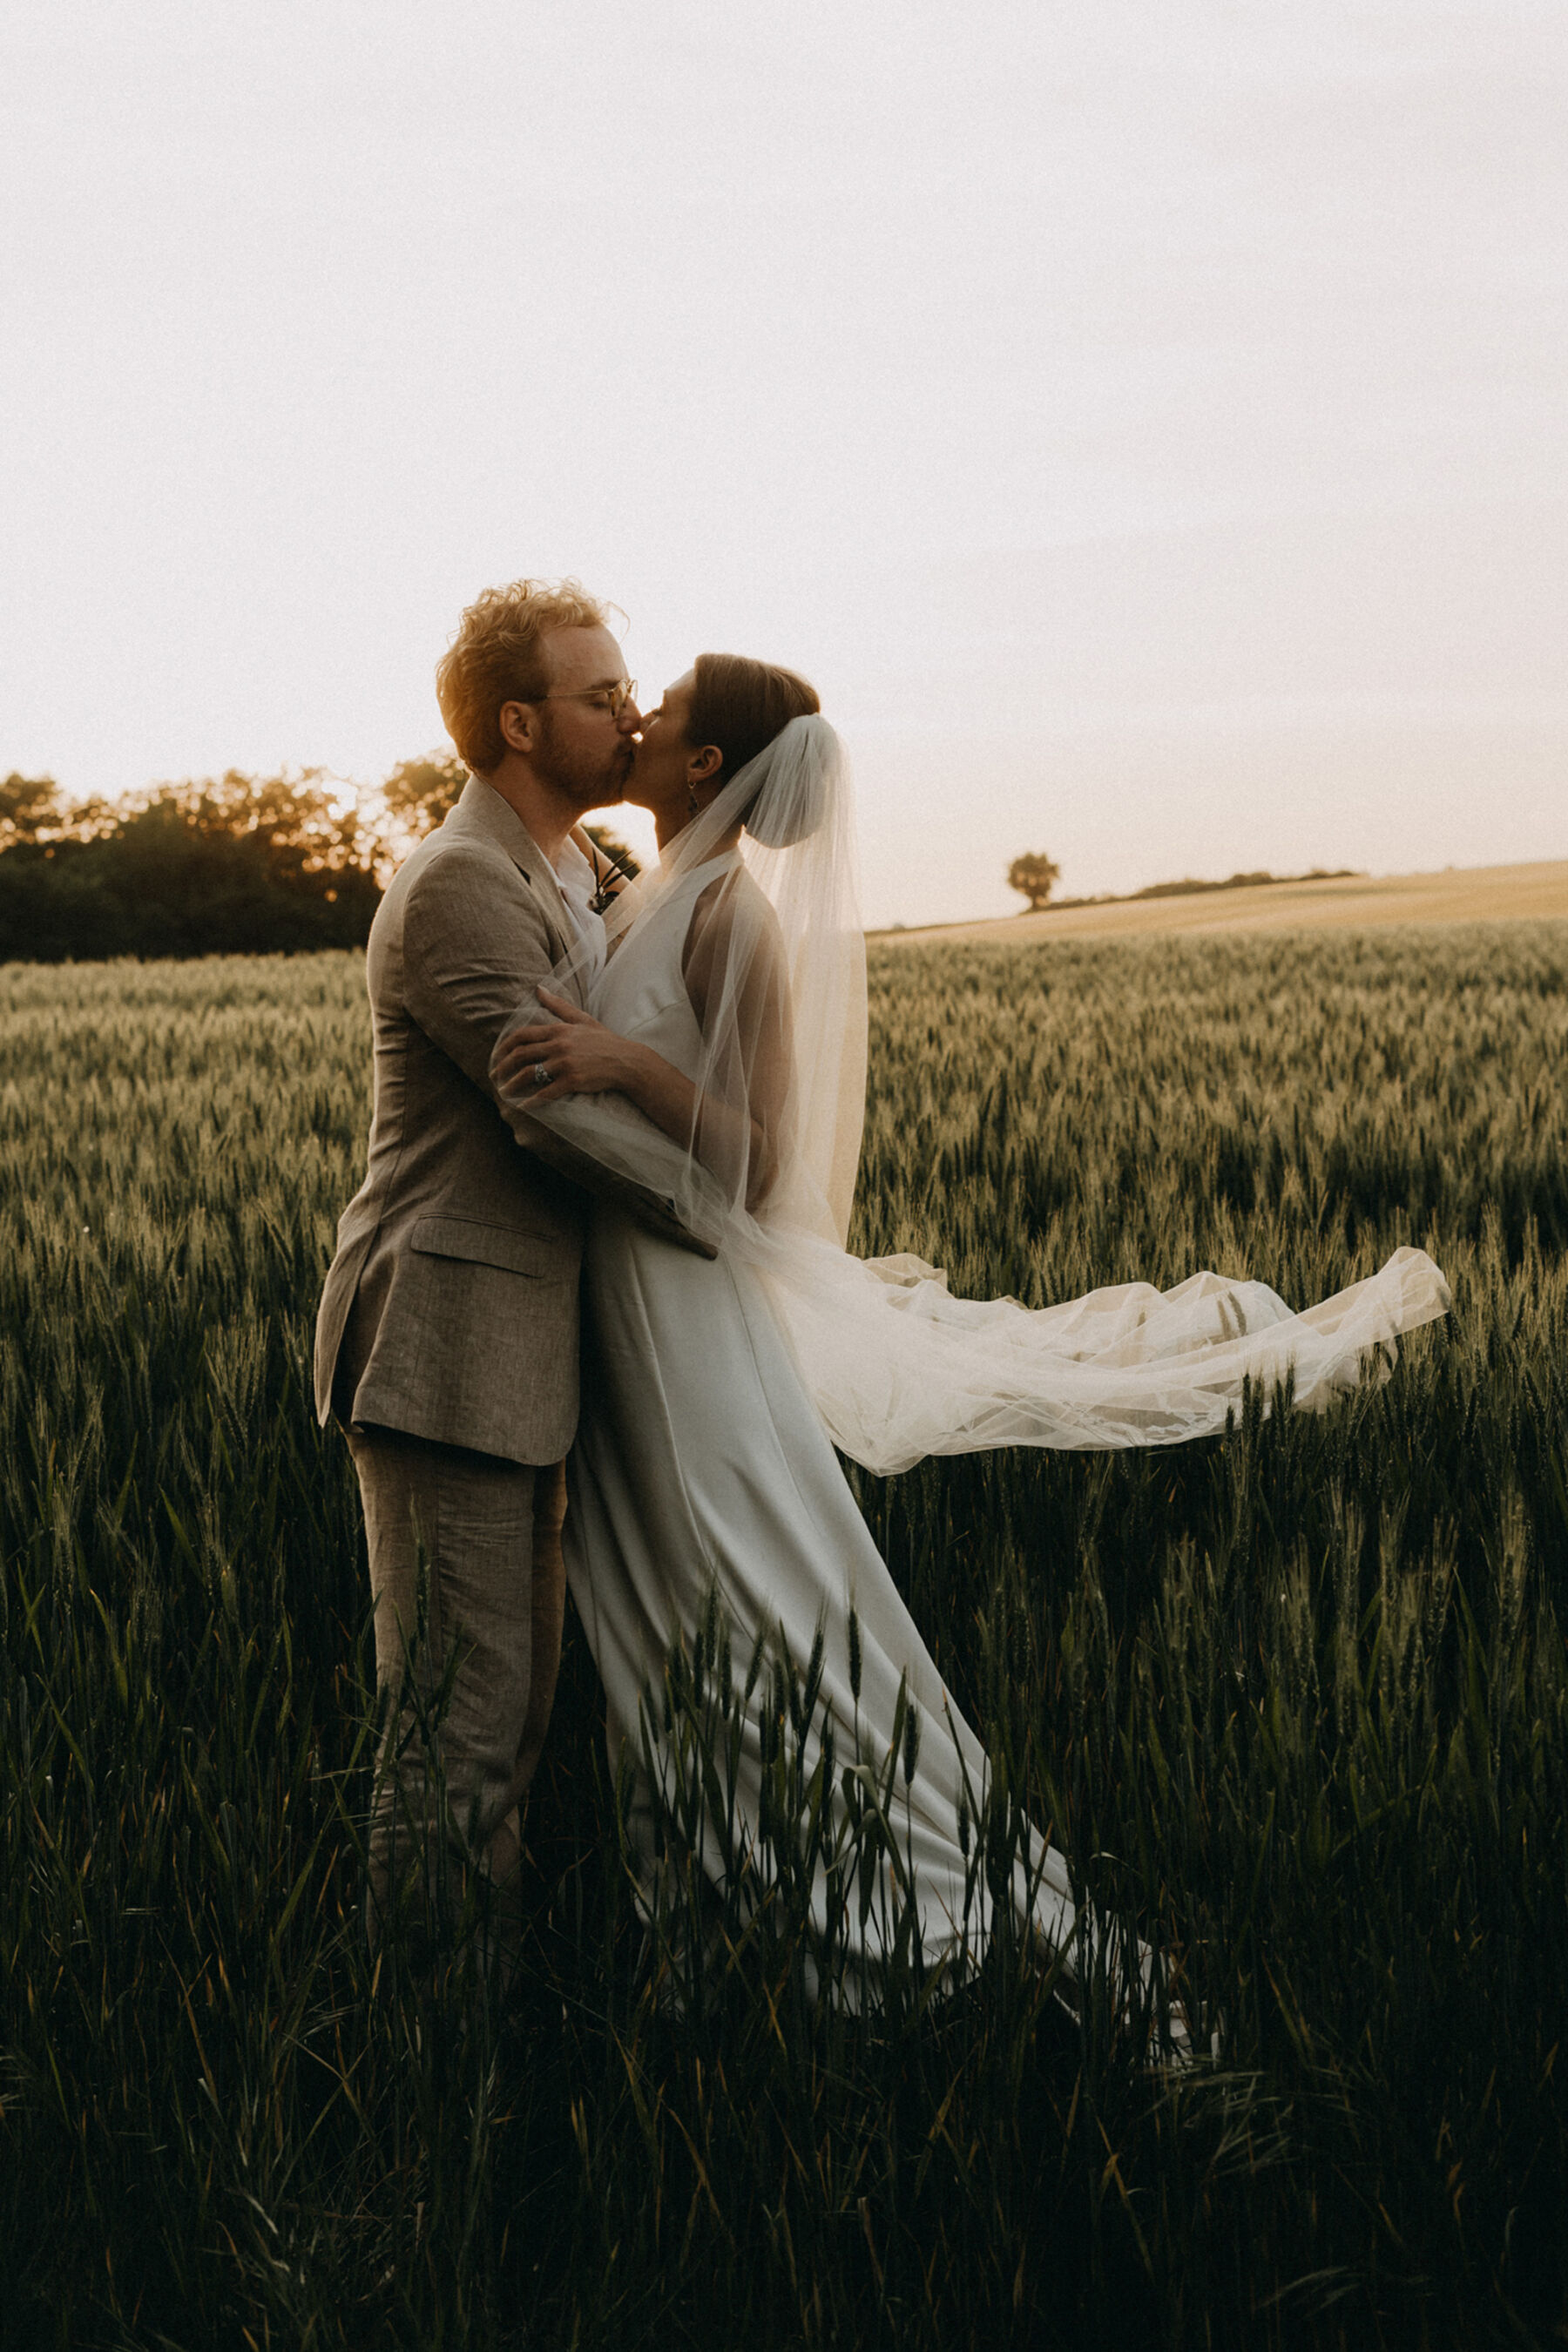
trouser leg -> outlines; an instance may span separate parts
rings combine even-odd
[[[549,1710],[559,1646],[559,1603],[552,1621],[548,1575],[536,1580],[533,1560],[536,1489],[547,1549],[559,1543],[552,1474],[387,1431],[354,1428],[349,1434],[364,1506],[374,1612],[378,1684],[387,1710],[371,1825],[371,1927],[374,1936],[389,1902],[418,1891],[435,1920],[450,1914],[463,1872],[475,1866],[498,1879],[497,1937],[510,1959],[521,1930],[516,1895],[516,1807],[536,1764]]]
[[[539,1468],[534,1474],[531,1633],[531,1667],[529,1703],[521,1735],[516,1768],[520,1796],[526,1793],[537,1769],[553,1704],[563,1639],[565,1580],[562,1535],[566,1502],[564,1463]],[[521,1823],[519,1807],[512,1807],[495,1832],[489,1844],[489,1870],[498,1885],[510,1880],[521,1862]]]

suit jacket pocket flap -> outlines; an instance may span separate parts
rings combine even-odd
[[[482,1264],[536,1278],[559,1280],[570,1278],[576,1271],[572,1253],[558,1236],[455,1216],[426,1216],[414,1224],[410,1245],[414,1252]]]

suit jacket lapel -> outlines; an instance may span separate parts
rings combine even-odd
[[[518,814],[498,792],[477,776],[470,775],[447,821],[479,831],[501,848],[531,888],[557,958],[574,953],[579,945],[576,928],[567,909],[555,871]]]

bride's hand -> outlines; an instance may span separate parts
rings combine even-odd
[[[496,1083],[523,1109],[570,1096],[627,1089],[636,1050],[627,1041],[556,992],[541,987],[537,1001],[553,1017],[521,1027],[504,1040],[495,1067]]]

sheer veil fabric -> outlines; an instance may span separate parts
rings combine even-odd
[[[1249,1382],[1266,1397],[1291,1372],[1296,1406],[1321,1410],[1337,1391],[1389,1375],[1398,1336],[1442,1316],[1450,1302],[1445,1277],[1423,1251],[1399,1248],[1375,1275],[1300,1313],[1262,1283],[1199,1272],[1168,1293],[1130,1283],[1041,1308],[952,1297],[942,1273],[910,1255],[861,1261],[845,1248],[861,1139],[867,1064],[866,968],[847,759],[831,725],[817,715],[796,718],[677,837],[656,869],[624,890],[605,919],[612,960],[661,950],[661,912],[689,923],[679,962],[702,1034],[693,1134],[674,1143],[620,1096],[563,1098],[531,1112],[524,1086],[507,1097],[516,1132],[551,1153],[552,1139],[661,1198],[700,1244],[746,1261],[760,1276],[805,1388],[836,1446],[876,1474],[899,1472],[925,1455],[1023,1444],[1077,1450],[1177,1444],[1221,1431]],[[558,964],[551,984],[595,1009],[586,951]],[[530,993],[510,1026],[544,1016]],[[696,895],[682,887],[709,864],[714,876]],[[742,823],[739,857],[726,854]]]

